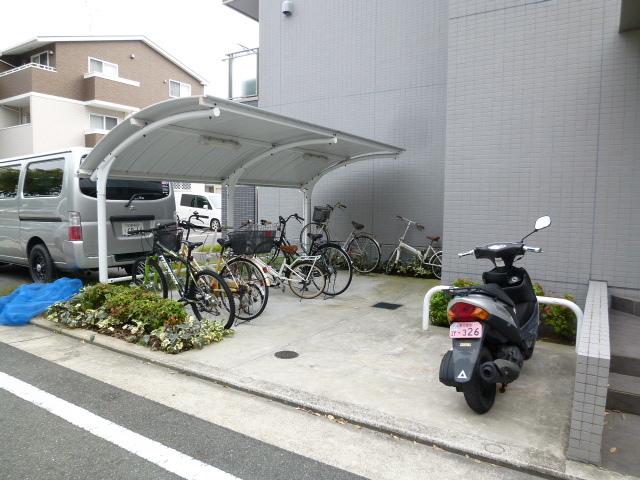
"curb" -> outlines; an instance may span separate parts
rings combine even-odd
[[[187,366],[171,360],[169,354],[151,351],[112,337],[83,329],[74,329],[52,322],[40,316],[30,320],[35,326],[119,353],[182,373],[291,406],[334,417],[355,425],[461,455],[545,478],[570,480],[608,478],[615,474],[587,464],[580,464],[556,457],[536,449],[529,449],[518,446],[502,444],[475,436],[417,423],[412,420],[388,414],[365,407],[246,376],[240,375],[215,367]],[[568,469],[577,471],[575,475],[567,473]]]

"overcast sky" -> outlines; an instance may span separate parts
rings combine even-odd
[[[227,62],[222,61],[226,54],[243,50],[239,44],[249,48],[258,47],[258,23],[222,5],[222,0],[185,0],[174,2],[167,2],[160,0],[10,0],[2,3],[2,24],[0,28],[0,52],[38,36],[91,36],[114,35],[143,35],[210,83],[205,93],[223,97],[227,97]]]

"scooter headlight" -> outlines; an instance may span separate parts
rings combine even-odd
[[[459,322],[482,321],[486,321],[489,316],[489,312],[488,312],[482,308],[472,304],[464,302],[457,302],[449,308],[447,313],[450,322],[458,321]]]

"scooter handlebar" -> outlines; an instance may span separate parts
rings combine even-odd
[[[542,249],[539,247],[535,247],[523,246],[523,249],[528,252],[538,253],[542,253]]]
[[[462,257],[474,254],[474,250],[471,250],[466,252],[460,253],[458,255],[459,258]]]

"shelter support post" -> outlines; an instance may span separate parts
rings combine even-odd
[[[108,261],[107,228],[106,197],[106,187],[110,162],[106,167],[106,172],[101,168],[104,164],[96,170],[97,174],[97,216],[98,238],[99,275],[99,281],[106,284],[108,280]]]
[[[227,200],[227,219],[226,226],[232,228],[234,227],[235,201],[235,197],[236,183],[229,183],[226,190]]]

